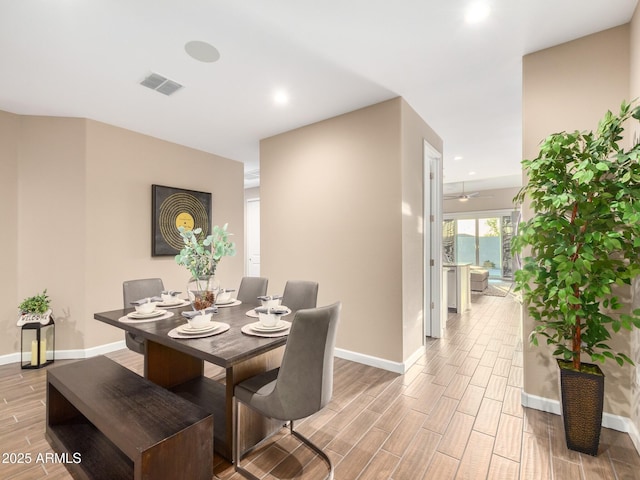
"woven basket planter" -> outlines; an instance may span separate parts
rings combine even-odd
[[[604,375],[597,365],[585,364],[597,370],[598,374],[572,370],[561,366],[572,363],[562,360],[557,360],[560,371],[560,381],[562,404],[562,411],[567,447],[572,450],[591,455],[597,457],[602,421],[604,394]]]

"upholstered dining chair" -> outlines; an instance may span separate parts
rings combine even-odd
[[[131,308],[131,302],[147,297],[160,296],[164,288],[162,279],[158,278],[149,278],[147,279],[140,279],[125,281],[123,283],[123,302],[124,308]],[[127,347],[133,351],[141,354],[145,354],[145,347],[144,338],[134,335],[129,332],[125,332],[125,342]]]
[[[286,282],[285,287],[283,292],[282,305],[288,307],[293,311],[304,309],[315,308],[317,304],[318,286],[318,282],[309,281],[291,280]]]
[[[257,297],[267,295],[268,279],[263,277],[243,277],[240,284],[236,298],[244,304],[256,306],[259,306],[261,302]]]
[[[239,402],[267,417],[288,422],[291,434],[307,445],[325,461],[329,470],[327,479],[333,479],[333,465],[328,456],[308,439],[294,430],[294,421],[307,417],[320,410],[331,400],[333,387],[333,364],[336,334],[341,308],[341,302],[328,306],[297,311],[291,327],[280,367],[249,378],[236,385],[234,389],[234,437],[235,441],[234,454],[235,469],[245,477],[253,480],[257,478],[240,465],[243,454],[240,450],[240,441],[238,427],[240,423],[240,413]]]

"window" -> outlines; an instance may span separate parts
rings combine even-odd
[[[513,260],[511,254],[511,242],[515,217],[514,212],[507,211],[505,212],[477,212],[463,215],[452,218],[445,218],[443,226],[443,253],[445,263],[468,263],[485,268],[489,271],[490,277],[499,278],[513,278]]]

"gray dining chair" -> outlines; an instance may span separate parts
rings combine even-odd
[[[315,308],[317,304],[318,286],[318,282],[309,281],[291,280],[286,282],[285,287],[283,292],[282,305],[289,307],[293,311],[312,308]]]
[[[294,429],[294,421],[310,416],[323,408],[331,400],[333,387],[333,364],[336,334],[342,304],[338,302],[333,305],[310,309],[300,310],[295,313],[280,367],[249,378],[236,385],[234,389],[234,463],[236,471],[247,478],[256,479],[254,475],[241,466],[240,438],[238,429],[241,415],[239,402],[269,418],[289,422],[290,433],[300,440],[320,456],[327,464],[329,471],[327,479],[332,479],[334,470],[331,460],[321,449]]]
[[[244,304],[258,306],[262,303],[257,297],[267,295],[268,279],[263,277],[243,277],[240,284],[236,298]]]
[[[124,308],[132,308],[131,302],[147,297],[160,296],[164,288],[162,279],[158,278],[150,278],[146,279],[136,279],[123,282],[123,302]],[[144,338],[133,334],[129,332],[125,332],[125,342],[127,347],[133,351],[141,354],[145,354],[145,345]]]

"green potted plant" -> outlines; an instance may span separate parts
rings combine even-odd
[[[47,294],[46,288],[42,293],[26,298],[19,304],[18,308],[20,311],[20,317],[18,321],[19,326],[23,325],[28,322],[39,322],[44,324],[48,323],[50,317],[52,313],[50,306],[50,299]]]
[[[215,297],[219,289],[219,285],[215,277],[217,267],[222,257],[235,255],[235,243],[229,240],[231,233],[227,232],[227,224],[221,227],[217,225],[213,226],[212,234],[204,237],[201,227],[193,230],[188,230],[183,227],[179,227],[179,232],[184,242],[184,248],[174,257],[177,263],[186,267],[192,275],[187,288],[192,305],[195,310],[203,310],[215,304]]]
[[[530,201],[533,217],[520,224],[518,233],[513,242],[513,250],[520,255],[529,248],[521,269],[515,273],[516,290],[521,292],[527,311],[536,324],[528,339],[537,347],[540,336],[556,349],[552,353],[559,357],[562,411],[568,448],[597,456],[604,395],[604,377],[596,362],[604,363],[607,358],[622,366],[625,362],[633,363],[625,353],[613,351],[608,342],[614,333],[640,326],[640,310],[630,311],[618,298],[616,286],[629,285],[640,272],[640,143],[625,150],[621,145],[624,123],[640,119],[640,108],[623,102],[618,115],[607,112],[595,132],[564,132],[552,134],[542,142],[538,157],[521,162],[529,180],[513,200],[519,204]],[[588,355],[594,364],[582,363],[581,354]]]

